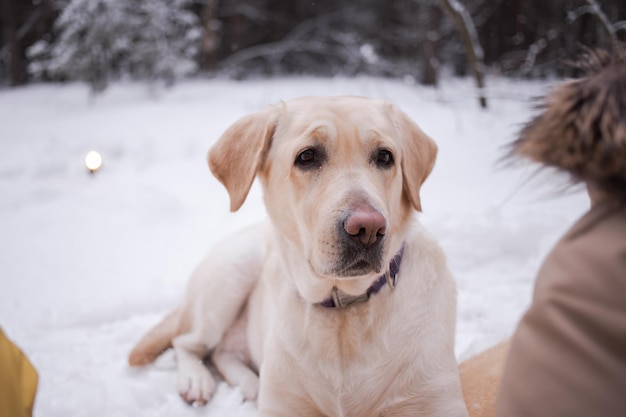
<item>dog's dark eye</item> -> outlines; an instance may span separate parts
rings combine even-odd
[[[386,168],[392,166],[394,161],[393,156],[391,152],[383,149],[384,150],[379,150],[375,158],[375,162],[379,167]]]
[[[297,155],[297,159],[296,157],[295,165],[305,168],[306,167],[311,167],[315,165],[319,164],[319,159],[317,154],[314,149],[306,149]]]

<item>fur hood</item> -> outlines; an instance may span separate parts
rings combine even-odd
[[[589,51],[575,64],[587,72],[587,76],[582,79],[566,82],[558,86],[542,100],[540,105],[541,113],[524,126],[517,140],[511,144],[511,154],[523,156],[533,161],[568,172],[572,175],[575,181],[593,182],[603,188],[626,190],[626,49],[622,48],[618,52]]]

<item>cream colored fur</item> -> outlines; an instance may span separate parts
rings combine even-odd
[[[212,352],[212,359],[227,381],[240,387],[248,400],[258,398],[259,416],[391,417],[396,416],[467,417],[454,351],[456,289],[441,249],[415,219],[415,210],[421,210],[420,188],[435,163],[436,146],[404,113],[388,102],[355,97],[311,98],[293,100],[240,119],[224,133],[209,154],[210,168],[230,193],[232,211],[242,205],[255,176],[261,180],[269,221],[239,233],[218,245],[192,276],[187,295],[181,307],[137,344],[128,361],[133,365],[149,362],[171,343],[178,359],[179,391],[187,401],[201,403],[209,401],[216,384],[201,359]],[[341,250],[342,219],[361,206],[372,207],[384,217],[386,226],[379,259],[358,273],[346,267]],[[350,295],[363,294],[382,274],[403,244],[405,248],[396,289],[385,286],[368,301],[341,309],[326,309],[317,304],[330,296],[333,286]],[[294,162],[305,149],[324,150],[323,164],[304,170]],[[393,164],[383,167],[375,161],[379,151],[392,152]]]

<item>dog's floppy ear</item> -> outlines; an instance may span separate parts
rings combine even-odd
[[[209,165],[212,172],[228,191],[230,199],[230,210],[234,212],[238,210],[245,200],[258,170],[262,164],[269,147],[277,122],[277,112],[273,107],[264,111],[245,116],[229,127],[210,150],[208,156]]]
[[[402,111],[392,104],[393,119],[397,130],[401,138],[403,153],[401,162],[401,166],[403,177],[403,190],[406,196],[417,211],[422,211],[420,197],[420,188],[434,167],[437,153],[437,147],[433,140],[422,131],[413,120],[412,120]]]

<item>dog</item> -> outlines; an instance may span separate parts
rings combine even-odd
[[[237,233],[218,244],[192,275],[183,304],[140,340],[129,356],[130,366],[149,364],[164,350],[173,346],[178,364],[178,391],[188,403],[202,404],[210,400],[216,383],[202,360],[208,355],[227,382],[240,388],[245,399],[257,400],[258,416],[354,416],[365,417],[421,415],[455,417],[467,417],[454,350],[456,307],[456,286],[441,248],[416,220],[416,212],[421,210],[420,188],[434,167],[437,149],[435,144],[405,113],[388,101],[356,97],[307,97],[284,102],[238,120],[229,127],[209,152],[208,161],[213,173],[229,192],[231,212],[240,209],[256,176],[260,180],[269,221]]]

